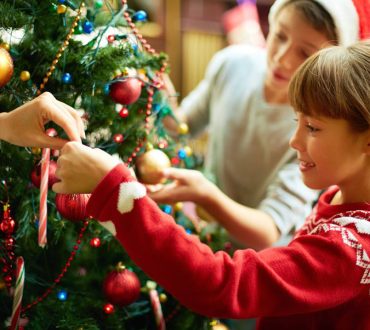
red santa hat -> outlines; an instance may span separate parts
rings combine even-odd
[[[339,45],[349,45],[357,40],[370,38],[370,0],[312,0],[320,4],[332,17],[337,30],[337,34],[339,38]],[[290,0],[276,0],[272,6],[269,13],[269,24],[273,23],[279,10]]]

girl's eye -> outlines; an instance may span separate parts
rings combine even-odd
[[[309,132],[314,133],[314,132],[318,132],[319,130],[320,129],[316,128],[310,124],[309,123],[305,125]]]

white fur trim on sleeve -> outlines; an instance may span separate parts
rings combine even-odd
[[[146,188],[141,184],[135,181],[131,182],[125,182],[120,185],[118,201],[117,208],[118,210],[121,214],[130,212],[133,209],[134,205],[134,200],[137,199],[143,198],[146,194]]]
[[[114,223],[111,221],[107,221],[105,222],[99,222],[101,226],[105,228],[108,231],[114,236],[116,236],[117,233],[116,230]]]

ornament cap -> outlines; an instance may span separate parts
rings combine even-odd
[[[116,266],[116,270],[119,272],[121,272],[125,270],[126,268],[126,267],[122,262],[118,262],[118,264]]]

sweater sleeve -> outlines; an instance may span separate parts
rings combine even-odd
[[[259,209],[270,215],[274,220],[282,235],[287,235],[296,231],[300,228],[311,211],[314,203],[318,196],[318,192],[309,188],[303,183],[299,169],[298,164],[294,162],[286,165],[281,169],[274,180],[269,187],[266,198],[259,204]]]
[[[319,234],[303,236],[296,239],[287,247],[266,249],[258,253],[250,249],[236,251],[232,257],[222,251],[215,253],[206,245],[201,243],[196,236],[187,234],[170,216],[162,212],[150,198],[144,196],[143,187],[131,177],[128,169],[121,164],[114,168],[103,180],[94,191],[88,205],[88,213],[93,217],[100,220],[118,239],[134,262],[146,273],[191,310],[210,317],[229,318],[242,318],[286,315],[304,313],[332,307],[349,300],[358,295],[363,286],[360,282],[364,270],[356,265],[356,250],[342,243],[341,233],[333,231],[323,231]]]
[[[178,111],[186,115],[188,125],[190,129],[190,133],[193,135],[200,133],[206,128],[209,123],[211,114],[210,115],[212,98],[219,96],[214,96],[214,87],[217,82],[218,77],[225,63],[230,60],[230,53],[232,53],[234,47],[230,46],[216,53],[212,58],[206,69],[204,77],[194,90],[191,91],[182,101]]]

